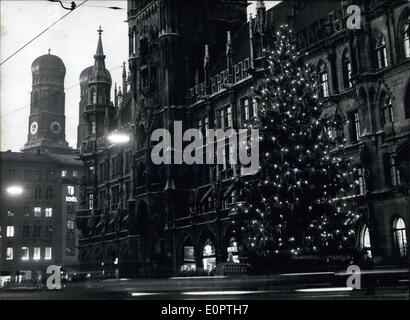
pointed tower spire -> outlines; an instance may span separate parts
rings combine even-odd
[[[233,51],[232,44],[231,31],[227,31],[227,32],[226,53],[228,78],[228,82],[231,83],[233,82]]]
[[[128,93],[127,92],[127,78],[126,67],[126,63],[124,62],[123,61],[122,77],[122,89],[124,94]]]
[[[94,65],[91,82],[92,81],[97,82],[110,82],[111,84],[111,79],[107,79],[107,73],[105,65],[105,60],[106,56],[104,54],[102,42],[102,32],[101,25],[97,31],[99,36],[98,41],[96,53],[94,56],[94,61],[95,59]]]

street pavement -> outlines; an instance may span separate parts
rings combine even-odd
[[[357,299],[361,300],[374,299],[380,299],[409,300],[409,275],[408,270],[391,270],[387,275],[383,273],[369,273],[373,279],[367,283],[362,283],[362,289],[353,289],[346,286],[346,275],[329,272],[297,273],[282,274],[269,276],[215,277],[205,277],[154,279],[115,279],[69,283],[65,284],[63,289],[54,291],[40,290],[0,291],[0,299],[23,300],[27,299],[46,300],[126,300],[134,299],[141,300],[147,299],[175,300],[201,300],[205,299],[220,300],[235,300],[239,299],[254,300],[262,300],[273,299],[277,300],[300,299]],[[372,289],[368,289],[371,282]]]

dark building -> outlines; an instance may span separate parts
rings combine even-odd
[[[78,263],[77,234],[75,227],[75,213],[78,208],[79,190],[79,180],[82,174],[82,163],[76,159],[75,150],[71,149],[65,139],[64,94],[64,85],[65,67],[61,59],[53,55],[49,54],[38,58],[32,63],[33,85],[29,123],[28,141],[21,152],[0,152],[1,170],[0,253],[0,287],[6,282],[19,282],[23,280],[34,280],[45,279],[47,267],[51,265],[61,266],[67,270]]]
[[[88,129],[81,151],[85,172],[82,187],[81,209],[76,216],[82,235],[79,244],[81,264],[120,269],[123,273],[142,274],[158,274],[163,271],[210,270],[217,263],[226,261],[229,253],[237,261],[247,257],[241,244],[242,232],[233,224],[231,206],[240,200],[240,185],[244,179],[244,169],[237,165],[155,165],[151,161],[151,133],[158,128],[168,129],[172,135],[174,121],[181,120],[185,128],[244,128],[252,117],[256,116],[258,107],[253,98],[253,86],[257,86],[265,70],[264,49],[272,49],[270,39],[282,24],[289,24],[293,29],[300,52],[306,53],[306,62],[316,66],[326,117],[337,118],[343,125],[332,133],[344,136],[347,141],[346,149],[338,151],[354,158],[362,173],[357,193],[352,199],[363,218],[355,229],[357,251],[369,250],[377,263],[401,263],[408,259],[409,187],[410,69],[409,19],[410,5],[402,1],[308,1],[284,1],[270,10],[266,9],[263,1],[258,1],[256,17],[246,19],[246,1],[202,1],[198,3],[158,0],[154,1],[128,1],[129,45],[129,78],[125,77],[121,94],[116,94],[112,105],[104,101],[105,111],[98,109],[91,98],[94,86],[90,78],[88,86],[88,104],[84,113]],[[355,3],[361,8],[361,30],[347,29],[347,5]],[[113,132],[129,134],[131,140],[125,144],[111,144],[107,138]],[[104,118],[104,128],[93,130],[93,118],[98,125]],[[226,148],[224,153],[227,158],[231,151]],[[97,49],[96,66],[100,57]]]

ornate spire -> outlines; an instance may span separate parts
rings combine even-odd
[[[123,93],[126,94],[127,92],[127,78],[126,67],[126,63],[124,62],[123,61],[122,77],[122,85]]]
[[[105,66],[105,60],[106,56],[104,55],[102,41],[102,32],[101,25],[97,31],[99,36],[98,41],[96,53],[94,56],[94,61],[95,59],[92,75],[91,82],[104,82],[111,83],[111,78]]]

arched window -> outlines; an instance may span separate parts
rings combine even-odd
[[[183,247],[183,263],[181,266],[181,271],[194,271],[196,270],[195,257],[195,253],[193,244],[190,238],[188,237],[184,240]]]
[[[342,56],[342,62],[343,74],[343,78],[344,88],[348,88],[352,87],[351,77],[352,75],[352,67],[350,58],[348,50],[345,50]]]
[[[400,28],[400,36],[402,45],[403,55],[404,58],[410,58],[410,15],[407,15],[402,21]]]
[[[326,66],[324,62],[320,62],[318,70],[319,70],[318,75],[319,73],[319,80],[320,94],[321,98],[325,98],[329,97],[329,79],[327,70]]]
[[[132,55],[136,55],[137,49],[136,50],[137,46],[137,34],[135,26],[132,30],[131,37],[131,53]]]
[[[393,226],[393,234],[396,248],[397,252],[401,258],[407,257],[407,244],[406,227],[403,219],[402,218],[398,218],[394,221]]]
[[[387,56],[387,52],[385,39],[382,34],[378,33],[374,33],[373,36],[373,45],[375,61],[375,68],[378,69],[382,69],[387,67],[388,65]]]
[[[238,244],[236,237],[232,236],[229,240],[227,248],[228,260],[228,261],[232,262],[239,263]]]
[[[390,96],[391,95],[385,94],[381,96],[380,107],[380,120],[382,129],[384,127],[386,123],[392,123],[394,118],[393,117],[393,111],[392,100]]]
[[[364,225],[361,233],[360,240],[360,245],[362,250],[367,252],[370,258],[372,256],[371,245],[369,229],[368,229],[367,225]]]
[[[203,269],[208,272],[211,272],[216,266],[216,257],[215,248],[213,243],[208,237],[204,244],[202,252],[203,256]]]
[[[97,102],[97,94],[95,89],[93,87],[90,91],[91,102],[92,104],[96,104]]]

